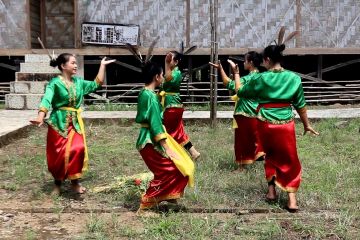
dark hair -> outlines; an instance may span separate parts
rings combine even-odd
[[[180,62],[182,60],[183,56],[184,55],[179,52],[174,50],[172,51],[170,51],[173,55],[174,60],[176,60]]]
[[[62,71],[61,65],[64,64],[65,64],[69,61],[70,57],[76,57],[72,54],[68,53],[64,53],[60,54],[56,59],[51,59],[50,62],[50,66],[54,67],[58,67],[59,70]]]
[[[163,70],[161,66],[156,63],[151,62],[147,62],[142,68],[142,78],[144,83],[147,84],[151,83],[152,82],[155,75],[160,74]]]
[[[262,61],[262,55],[257,52],[253,51],[249,51],[249,52],[245,54],[245,59],[249,62],[251,61],[253,64],[255,68],[259,68]]]
[[[270,45],[265,48],[262,54],[264,59],[269,58],[273,63],[277,63],[281,62],[282,58],[283,58],[283,54],[282,53],[285,49],[285,44],[280,44],[282,45]]]

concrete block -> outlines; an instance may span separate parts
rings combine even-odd
[[[30,86],[30,93],[33,94],[43,94],[45,92],[45,88],[48,82],[46,81],[42,81],[40,82],[37,81],[33,82],[29,82]]]
[[[33,110],[38,109],[40,103],[43,96],[43,94],[9,94],[5,95],[5,103],[6,109],[11,109],[26,110],[24,109]]]
[[[5,96],[5,105],[6,109],[25,109],[26,104],[25,97],[24,95],[16,94],[8,94],[6,95]]]
[[[60,74],[60,72],[58,68],[54,68],[52,67],[47,63],[29,63],[23,62],[25,63],[20,63],[20,72],[29,73],[56,73]]]
[[[21,94],[21,93],[25,94],[30,92],[30,89],[29,82],[10,82],[10,92],[13,93],[17,93]]]
[[[43,94],[45,90],[45,88],[48,82],[46,81],[20,81],[16,82],[10,82],[10,87],[11,93],[24,94]]]
[[[17,72],[16,71],[15,76],[16,81],[49,81],[54,77],[58,76],[61,73],[29,73]]]
[[[34,109],[34,110],[39,108],[40,103],[43,96],[43,94],[27,94],[26,96],[25,94],[26,100],[26,109]]]
[[[25,62],[33,62],[38,63],[40,62],[49,64],[50,63],[50,59],[48,55],[42,54],[26,54],[25,57]]]

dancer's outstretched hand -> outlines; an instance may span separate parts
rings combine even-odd
[[[304,125],[304,131],[303,135],[304,135],[308,132],[312,133],[314,135],[319,135],[319,132],[315,131],[311,126],[307,126],[305,127]]]
[[[209,63],[210,65],[218,69],[222,69],[222,66],[220,61],[219,60],[217,64],[210,62]]]
[[[116,59],[113,59],[107,60],[107,57],[104,57],[101,61],[101,65],[107,65],[116,61]]]
[[[229,59],[227,60],[231,67],[233,72],[235,73],[239,73],[239,69],[238,64],[235,63],[231,60]]]
[[[44,123],[43,119],[40,119],[38,118],[34,120],[30,120],[30,122],[31,124],[39,127],[43,125]]]

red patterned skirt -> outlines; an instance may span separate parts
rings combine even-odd
[[[66,138],[62,137],[59,133],[49,126],[48,129],[47,140],[47,144],[46,148],[48,169],[56,181],[57,180],[63,180],[68,179],[72,180],[80,178],[82,175],[82,171],[84,160],[84,143],[82,135],[76,132],[74,127],[71,124],[68,128],[68,137]]]
[[[296,192],[300,185],[301,179],[301,173],[302,171],[300,162],[298,158],[296,145],[295,126],[294,121],[284,124],[273,124],[262,121],[258,121],[258,129],[260,141],[266,154],[265,163],[265,170],[266,180],[271,181],[274,177],[276,185],[277,185],[285,191],[290,192]]]
[[[188,182],[188,177],[184,177],[176,167],[174,163],[170,159],[166,158],[154,149],[154,146],[151,144],[147,144],[144,148],[139,151],[148,168],[152,171],[154,175],[154,179],[150,183],[148,188],[146,192],[142,197],[140,207],[142,209],[150,208],[157,205],[162,201],[167,200],[177,199],[181,197]]]
[[[189,137],[185,132],[184,126],[183,117],[184,108],[166,108],[163,115],[163,123],[165,127],[167,132],[181,145],[183,146],[190,141]]]
[[[258,121],[256,118],[252,118],[241,115],[235,115],[234,117],[238,126],[235,130],[235,142],[234,146],[235,154],[236,159],[234,160],[239,164],[251,164],[259,158],[265,155],[261,145],[258,138],[257,125]]]

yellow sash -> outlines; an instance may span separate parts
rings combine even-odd
[[[239,98],[236,93],[235,95],[231,96],[231,101],[232,99],[235,103],[234,114],[235,112],[237,103],[239,99]],[[233,116],[232,128],[238,128],[237,122],[236,121],[234,117]]]
[[[194,163],[188,154],[182,146],[170,135],[166,132],[165,127],[164,128],[167,139],[165,140],[167,145],[181,158],[179,159],[171,158],[171,159],[174,163],[176,167],[181,173],[184,176],[188,176],[189,182],[189,187],[194,187],[194,177],[195,167]],[[141,123],[141,127],[145,128],[149,128],[149,124],[145,123]]]
[[[83,111],[81,108],[75,109],[77,108],[67,107],[62,107],[58,109],[69,111],[76,112],[77,116],[77,118],[80,128],[81,133],[83,137],[84,143],[84,161],[82,171],[86,171],[88,167],[88,153],[86,141],[85,130],[84,123],[80,113]]]
[[[168,95],[174,95],[179,94],[174,92],[169,92],[161,91],[159,94],[159,95],[161,98],[161,104],[164,109],[165,103],[165,96]]]

